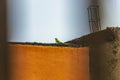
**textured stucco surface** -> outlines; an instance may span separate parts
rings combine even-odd
[[[120,28],[107,28],[107,29],[97,32],[90,34],[74,40],[70,41],[71,42],[75,44],[82,44],[84,46],[89,46],[90,48],[90,72],[91,80],[120,80],[120,75],[119,77],[120,73]]]

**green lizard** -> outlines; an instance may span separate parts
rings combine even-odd
[[[59,40],[57,39],[59,38],[55,38],[56,45],[57,44],[61,44],[69,46],[72,44],[69,43],[62,42]]]

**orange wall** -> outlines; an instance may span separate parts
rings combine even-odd
[[[11,80],[89,80],[89,49],[87,48],[75,48],[61,47],[45,46],[41,46],[23,45],[10,45],[10,72]]]

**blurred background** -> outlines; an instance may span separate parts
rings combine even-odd
[[[100,19],[101,21],[99,22],[101,29],[103,29],[110,26],[120,26],[120,18],[118,18],[120,11],[119,6],[120,0],[9,0],[7,1],[8,15],[8,37],[8,41],[13,42],[36,42],[55,43],[54,38],[58,37],[57,38],[64,42],[72,39],[80,37],[86,34],[90,33],[90,23],[88,13],[88,8],[93,5],[97,6],[99,7]],[[91,20],[92,24],[93,26],[93,20]],[[92,15],[93,15],[92,11],[91,14]],[[97,19],[96,16],[95,19]]]
[[[88,17],[87,8],[89,4],[88,0],[8,0],[8,37],[8,41],[15,42],[39,42],[52,43],[54,42],[54,38],[56,38],[56,37],[62,41],[65,41],[73,39],[89,33],[91,31],[89,30]]]

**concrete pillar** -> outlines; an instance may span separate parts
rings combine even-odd
[[[76,39],[72,41],[71,42],[75,44],[81,44],[83,46],[89,46],[90,54],[89,52],[90,60],[90,80],[120,80],[120,52],[120,28],[108,28],[105,30],[99,31],[95,33],[84,36],[80,38]]]

